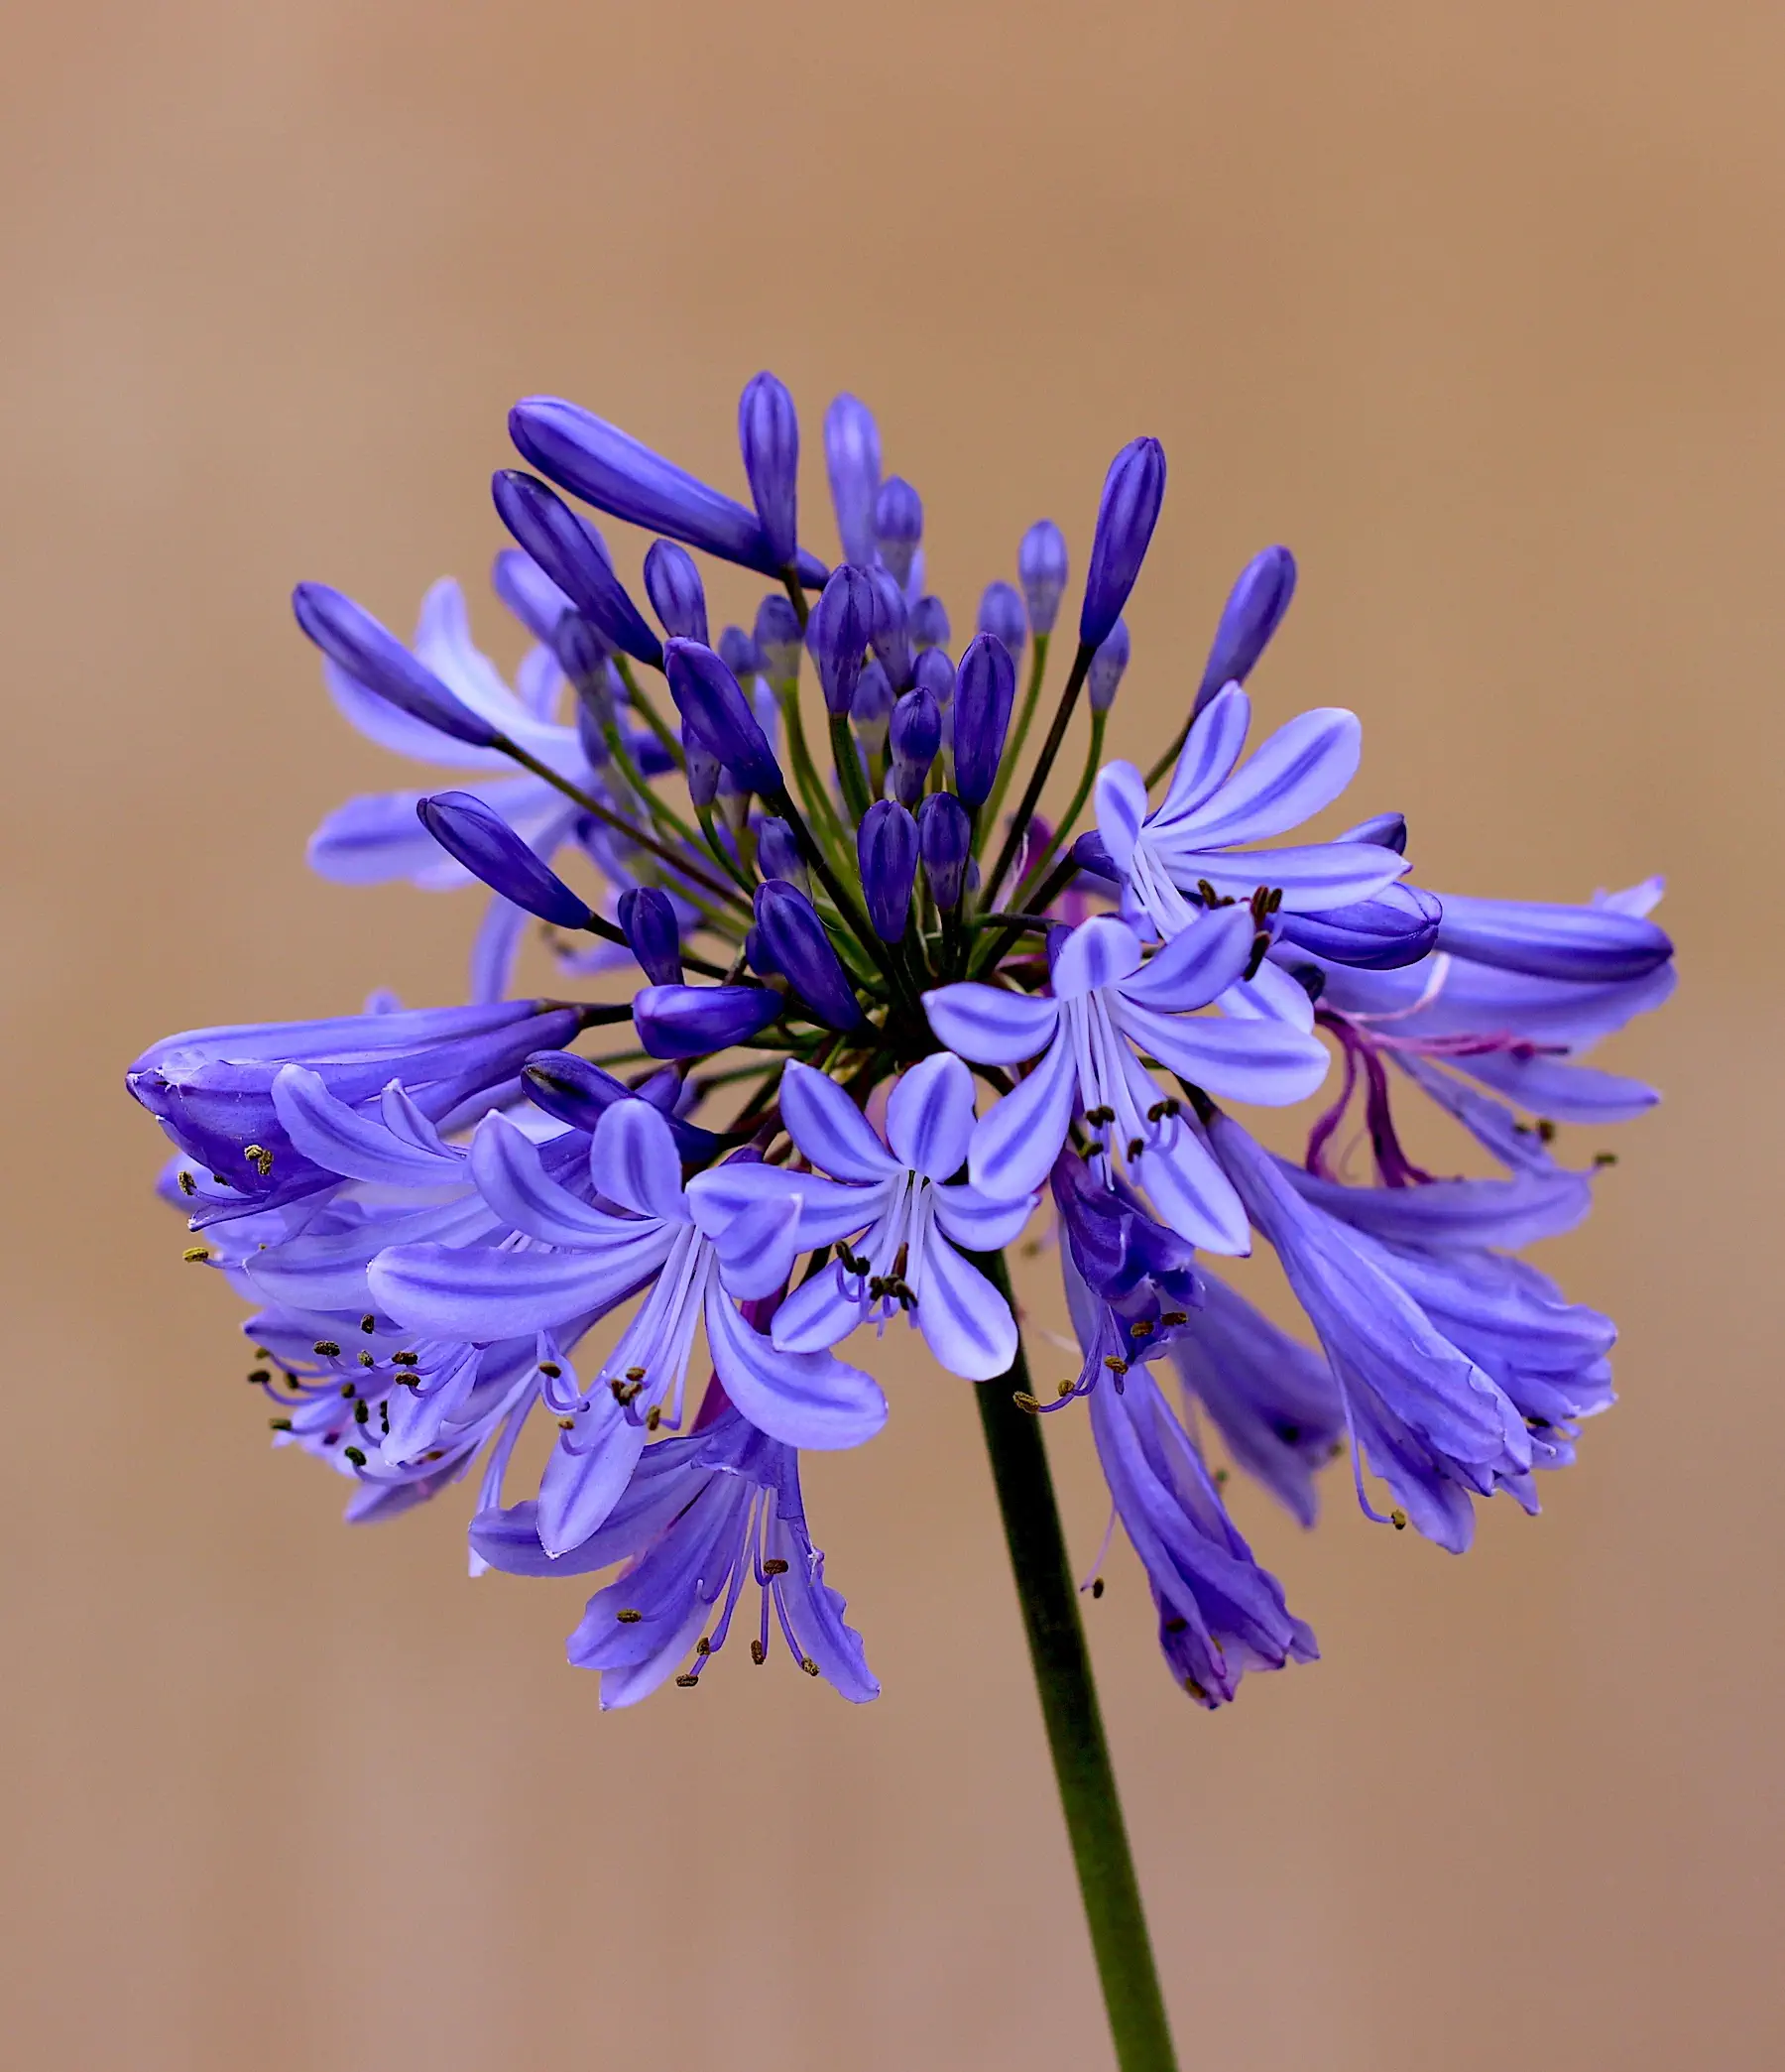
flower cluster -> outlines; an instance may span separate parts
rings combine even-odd
[[[247,1324],[276,1434],[351,1478],[350,1519],[390,1517],[480,1467],[471,1563],[532,1576],[608,1572],[569,1644],[613,1706],[702,1676],[754,1585],[752,1657],[777,1651],[858,1702],[878,1689],[806,1524],[798,1454],[872,1439],[889,1412],[877,1382],[842,1356],[854,1333],[904,1319],[943,1370],[1048,1415],[1084,1402],[1114,1509],[1148,1577],[1171,1674],[1202,1705],[1231,1701],[1245,1672],[1313,1656],[1315,1641],[1229,1517],[1213,1443],[1310,1524],[1319,1469],[1348,1456],[1365,1513],[1462,1550],[1481,1497],[1536,1508],[1536,1472],[1569,1462],[1582,1420],[1608,1404],[1611,1325],[1514,1255],[1586,1215],[1595,1173],[1558,1157],[1555,1125],[1625,1120],[1656,1097],[1580,1055],[1672,988],[1671,944],[1649,917],[1658,884],[1557,906],[1439,896],[1409,882],[1404,820],[1383,812],[1329,840],[1295,839],[1356,775],[1362,729],[1348,710],[1304,711],[1253,748],[1248,681],[1293,595],[1294,559],[1272,547],[1246,567],[1226,604],[1180,735],[1150,772],[1103,759],[1106,719],[1130,658],[1123,613],[1162,507],[1164,452],[1137,438],[1108,470],[1062,684],[1038,751],[1028,755],[1070,574],[1062,530],[1037,522],[963,640],[924,578],[922,500],[883,466],[874,417],[845,395],[825,415],[824,455],[843,559],[832,569],[800,546],[799,426],[787,390],[759,374],[738,410],[748,505],[725,496],[567,401],[530,398],[510,418],[524,468],[498,474],[496,594],[534,640],[511,687],[473,644],[458,586],[436,584],[407,645],[339,591],[306,582],[294,601],[341,712],[382,747],[452,771],[451,789],[353,798],[316,830],[310,861],[331,879],[489,887],[465,1005],[179,1033],[137,1058],[128,1085],[177,1147],[163,1189],[199,1234],[191,1250],[260,1306]],[[1080,1365],[1045,1401],[1029,1386],[1003,1253],[1029,1229],[1055,1241]],[[1434,1175],[1404,1145],[1395,1104],[1419,1095],[1477,1142],[1493,1176]],[[1278,1258],[1314,1343],[1271,1324],[1218,1271],[1261,1237]],[[768,579],[753,627],[713,630],[693,549]],[[1300,1161],[1265,1150],[1235,1109],[1289,1107],[1322,1093]],[[543,922],[565,998],[510,997],[529,921]],[[583,506],[649,532],[640,604]],[[1052,825],[1036,809],[1084,707],[1082,774]],[[552,1437],[537,1484],[517,1497],[511,1456],[531,1420]],[[631,983],[623,1004],[581,997],[579,982],[609,972]]]

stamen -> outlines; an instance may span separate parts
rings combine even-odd
[[[618,1623],[629,1625],[642,1622],[644,1615],[640,1610],[628,1608],[618,1611],[616,1615]]]
[[[181,1168],[178,1175],[178,1183],[182,1193],[189,1197],[196,1193],[196,1181],[188,1170]]]
[[[202,1245],[183,1250],[182,1259],[185,1263],[208,1263],[212,1257],[210,1250]]]
[[[313,1351],[316,1356],[327,1358],[338,1357],[341,1351],[339,1343],[330,1339],[321,1339],[314,1342]]]
[[[376,1330],[376,1316],[372,1312],[362,1316],[360,1323],[360,1330],[367,1335],[373,1335]]]

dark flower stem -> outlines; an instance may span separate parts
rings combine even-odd
[[[1056,1777],[1121,2072],[1176,2072],[1176,2060],[1108,1747],[1038,1417],[1012,1400],[1016,1393],[1033,1398],[1021,1343],[1006,1376],[975,1388]],[[982,1256],[978,1263],[1015,1308],[1003,1253]]]
[[[1012,862],[1063,741],[1096,651],[1091,645],[1080,643],[1045,741],[1012,820],[996,862],[983,881],[983,894],[988,903],[994,900]]]

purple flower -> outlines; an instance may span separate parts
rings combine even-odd
[[[949,617],[943,601],[931,594],[917,598],[910,608],[907,624],[908,637],[914,649],[921,652],[933,648],[946,647],[952,632]]]
[[[977,633],[1002,642],[1014,663],[1020,662],[1027,640],[1027,610],[1021,594],[1008,582],[1000,580],[988,585],[982,596],[976,622]]]
[[[1228,682],[1245,682],[1285,614],[1293,596],[1297,575],[1295,558],[1287,548],[1273,545],[1256,555],[1241,573],[1225,605],[1213,641],[1193,710],[1195,717]]]
[[[1093,712],[1107,712],[1112,705],[1130,660],[1130,642],[1126,622],[1120,618],[1095,653],[1087,674],[1086,695]]]
[[[657,888],[645,887],[623,893],[618,904],[619,921],[634,955],[652,985],[681,985],[683,978],[679,929],[673,902]]]
[[[923,795],[928,774],[942,743],[942,712],[932,692],[921,684],[899,698],[891,718],[890,735],[892,781],[896,796],[905,807],[915,807]]]
[[[575,929],[588,928],[595,918],[589,906],[555,875],[510,825],[482,799],[460,790],[421,798],[416,807],[419,820],[436,842],[479,879],[520,908],[556,926]]]
[[[845,560],[863,567],[873,564],[878,548],[875,527],[875,510],[881,477],[881,446],[877,426],[870,410],[847,392],[835,398],[826,412],[824,434],[828,480]]]
[[[1038,638],[1052,633],[1070,568],[1065,537],[1052,520],[1041,520],[1028,529],[1018,547],[1017,565],[1029,629]]]
[[[1166,469],[1164,450],[1157,439],[1142,437],[1130,442],[1112,461],[1102,493],[1081,611],[1080,644],[1095,649],[1102,645],[1121,616],[1146,553],[1163,499]]]
[[[779,576],[785,562],[758,516],[680,469],[612,425],[561,399],[536,396],[519,402],[510,413],[510,433],[519,451],[552,481],[608,514],[770,576]],[[794,561],[798,580],[814,588],[826,579],[823,565],[801,550]]]
[[[657,540],[647,552],[644,567],[646,589],[654,610],[669,636],[691,640],[705,646],[708,641],[708,619],[704,586],[697,567],[688,551],[671,541]]]
[[[1204,884],[1218,897],[1248,899],[1259,886],[1281,892],[1281,907],[1293,913],[1317,913],[1368,900],[1404,874],[1406,861],[1391,849],[1353,840],[1279,849],[1241,847],[1285,832],[1334,800],[1352,780],[1361,754],[1361,728],[1354,714],[1335,707],[1310,711],[1284,725],[1236,772],[1250,724],[1250,699],[1231,684],[1206,707],[1190,730],[1162,805],[1149,811],[1144,781],[1132,764],[1106,765],[1095,786],[1100,834],[1123,884],[1123,913],[1169,940],[1196,915]]]
[[[774,971],[784,975],[799,998],[820,1021],[832,1029],[849,1030],[858,1027],[864,1019],[853,988],[822,921],[810,900],[796,888],[777,880],[758,885],[755,895],[755,920]]]
[[[890,677],[878,660],[871,658],[864,664],[850,706],[850,722],[865,756],[876,756],[886,747],[895,699]]]
[[[813,1547],[803,1509],[795,1452],[755,1429],[730,1406],[688,1435],[646,1447],[633,1478],[604,1523],[585,1540],[553,1557],[541,1542],[535,1504],[481,1513],[472,1524],[472,1546],[491,1567],[529,1576],[584,1573],[625,1561],[621,1577],[592,1596],[567,1650],[572,1664],[601,1671],[603,1710],[637,1703],[692,1656],[678,1683],[691,1688],[726,1644],[747,1585],[757,1584],[760,1621],[749,1651],[759,1665],[773,1653],[777,1629],[799,1667],[826,1680],[854,1703],[879,1695],[859,1636],[845,1623],[845,1600],[824,1582],[824,1556]]]
[[[867,911],[879,938],[892,944],[903,941],[918,862],[918,824],[903,803],[882,799],[871,805],[858,830],[857,843],[860,874]]]
[[[661,664],[662,647],[619,581],[600,536],[545,485],[522,470],[501,470],[493,477],[493,496],[499,516],[523,548],[614,647],[654,668]]]
[[[848,714],[874,629],[876,605],[873,584],[866,569],[847,563],[833,571],[812,614],[807,637],[820,679],[827,710],[834,715]]]
[[[885,1401],[874,1382],[825,1354],[781,1354],[738,1313],[731,1295],[765,1295],[779,1283],[768,1276],[797,1209],[708,1236],[694,1226],[682,1188],[680,1158],[665,1119],[645,1101],[627,1100],[610,1107],[596,1127],[588,1153],[589,1185],[622,1214],[584,1199],[548,1175],[533,1143],[499,1115],[485,1120],[472,1144],[472,1172],[488,1207],[530,1245],[518,1251],[407,1245],[380,1255],[367,1278],[384,1310],[411,1328],[452,1335],[512,1335],[554,1328],[601,1311],[648,1281],[646,1298],[584,1391],[566,1361],[548,1403],[565,1423],[540,1481],[540,1540],[558,1554],[585,1540],[610,1514],[657,1423],[678,1424],[695,1333],[703,1324],[714,1367],[729,1397],[758,1427],[793,1446],[848,1447],[875,1435],[886,1418]]]
[[[773,374],[764,371],[753,378],[742,393],[739,408],[739,435],[745,468],[759,520],[770,550],[780,568],[792,568],[797,558],[797,483],[799,444],[797,417],[790,393]]]
[[[1147,1055],[1201,1087],[1271,1106],[1292,1103],[1311,1093],[1325,1075],[1328,1057],[1318,1041],[1285,1023],[1189,1018],[1239,979],[1252,951],[1250,912],[1236,907],[1210,914],[1143,965],[1138,937],[1120,920],[1097,916],[1070,932],[1053,965],[1053,997],[1030,997],[972,982],[944,987],[923,996],[931,1027],[949,1049],[980,1063],[1010,1065],[1040,1054],[1034,1070],[989,1111],[974,1132],[970,1167],[974,1185],[995,1198],[1022,1194],[1042,1183],[1065,1143],[1077,1111],[1102,1139],[1097,1163],[1107,1185],[1119,1158],[1174,1231],[1213,1252],[1244,1253],[1250,1246],[1241,1204],[1176,1098],[1163,1098],[1139,1058]]]
[[[932,899],[942,913],[952,912],[959,905],[970,855],[972,825],[965,809],[951,793],[941,792],[925,797],[917,813],[920,858]]]
[[[954,703],[954,732],[955,792],[965,805],[975,809],[991,794],[1002,756],[1014,696],[1014,667],[1010,650],[994,636],[982,633],[966,650],[957,674]]]
[[[301,629],[335,666],[365,691],[435,732],[479,750],[499,747],[502,736],[489,721],[464,705],[443,682],[369,614],[337,590],[318,583],[300,583],[293,593],[294,610]]]
[[[772,745],[736,678],[713,650],[692,641],[672,639],[665,648],[665,672],[671,696],[683,721],[742,788],[773,799],[782,794],[783,782]]]
[[[966,1184],[948,1184],[964,1163],[974,1124],[972,1076],[959,1060],[943,1052],[908,1070],[894,1084],[888,1109],[886,1146],[837,1082],[795,1061],[786,1066],[780,1089],[782,1118],[795,1145],[829,1179],[764,1165],[728,1164],[699,1175],[689,1188],[695,1216],[704,1228],[726,1230],[797,1207],[784,1241],[791,1247],[836,1246],[837,1260],[806,1280],[777,1310],[773,1327],[774,1345],[792,1356],[808,1356],[836,1345],[863,1323],[905,1314],[941,1365],[968,1380],[983,1381],[1007,1373],[1016,1353],[1016,1326],[1006,1301],[961,1252],[991,1252],[1014,1240],[1035,1207],[1035,1194],[993,1201]]]
[[[660,1058],[692,1058],[707,1055],[753,1038],[777,1020],[785,1004],[781,994],[759,986],[726,984],[707,986],[656,984],[636,993],[631,1008],[640,1042],[650,1055]]]
[[[901,590],[909,578],[914,554],[923,535],[923,506],[916,490],[901,477],[893,476],[882,482],[877,493],[874,508],[875,537],[880,558]]]

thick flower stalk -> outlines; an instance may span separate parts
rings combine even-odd
[[[1109,710],[1135,659],[1124,614],[1164,508],[1164,450],[1137,438],[1114,458],[1088,538],[1075,643],[1050,667],[1072,580],[1068,532],[1037,520],[949,652],[955,616],[924,586],[923,498],[884,466],[874,417],[847,395],[826,412],[822,441],[841,560],[810,550],[794,400],[761,373],[738,406],[744,503],[565,400],[529,398],[509,420],[525,467],[497,474],[495,592],[532,641],[511,687],[474,644],[459,587],[436,583],[407,644],[339,590],[303,582],[294,604],[342,715],[381,746],[448,773],[439,785],[348,800],[314,834],[310,861],[334,880],[488,888],[464,1004],[183,1032],[148,1048],[127,1078],[176,1148],[162,1185],[195,1234],[188,1251],[256,1306],[246,1325],[275,1434],[349,1480],[351,1520],[388,1518],[476,1471],[471,1570],[599,1579],[568,1646],[612,1707],[703,1681],[742,1617],[755,1663],[780,1653],[857,1703],[879,1690],[806,1520],[798,1454],[872,1440],[890,1404],[847,1353],[862,1332],[911,1331],[939,1372],[975,1388],[1119,2061],[1131,2071],[1175,2062],[1086,1652],[1078,1599],[1104,1593],[1103,1552],[1074,1584],[1040,1433],[1082,1416],[1154,1604],[1165,1669],[1199,1707],[1232,1703],[1246,1675],[1317,1658],[1315,1638],[1227,1511],[1228,1462],[1312,1525],[1321,1471],[1343,1459],[1367,1517],[1462,1551],[1480,1502],[1504,1491],[1526,1511],[1610,1396],[1610,1321],[1566,1299],[1517,1250],[1581,1220],[1609,1154],[1566,1160],[1557,1126],[1629,1120],[1656,1096],[1581,1057],[1672,989],[1672,946],[1650,917],[1659,882],[1561,906],[1443,896],[1411,883],[1406,819],[1382,811],[1328,840],[1304,832],[1360,770],[1361,722],[1331,706],[1287,716],[1250,753],[1251,678],[1294,594],[1293,557],[1269,547],[1240,574],[1203,663],[1154,676],[1181,726],[1151,771],[1102,757]],[[1049,1393],[1032,1384],[1005,1254],[1026,1231],[1055,1248],[1078,1366]],[[1259,1238],[1277,1257],[1306,1328],[1287,1332],[1221,1278]],[[768,579],[752,626],[711,629],[702,555]],[[1401,1133],[1411,1100],[1449,1119],[1457,1171],[1417,1163]],[[518,957],[536,927],[558,974],[544,997],[514,997]],[[581,506],[656,537],[618,555]],[[513,1466],[530,1424],[549,1437],[536,1478]],[[1313,1101],[1298,1158],[1274,1113]]]

